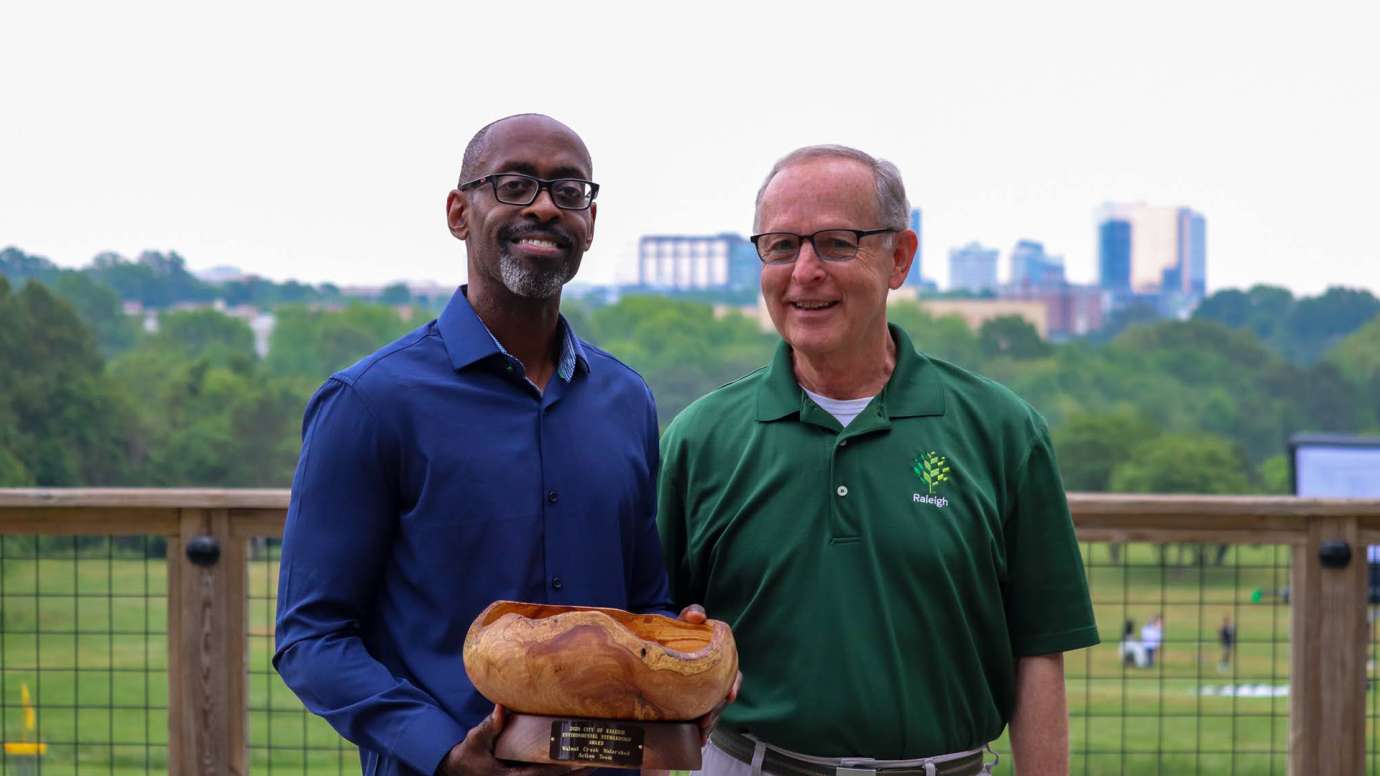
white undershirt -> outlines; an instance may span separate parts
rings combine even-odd
[[[819,406],[837,419],[842,426],[846,428],[866,407],[875,398],[871,396],[855,399],[836,399],[824,396],[802,388],[808,397]]]

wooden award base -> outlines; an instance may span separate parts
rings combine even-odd
[[[701,765],[700,731],[694,722],[650,722],[590,719],[533,715],[509,712],[506,723],[495,744],[495,756],[501,760],[580,766],[668,770],[698,770]]]

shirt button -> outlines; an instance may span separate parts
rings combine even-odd
[[[553,577],[551,583],[552,588],[556,590],[562,589],[563,585],[561,578],[557,577]]]
[[[848,440],[844,439],[846,440],[842,440],[839,442],[839,446],[842,447],[847,446],[848,442]]]
[[[839,485],[836,491],[838,496],[843,497],[847,496],[848,492],[848,488],[843,485]]]
[[[557,503],[559,498],[557,490],[551,490],[547,492],[546,497],[549,503]]]

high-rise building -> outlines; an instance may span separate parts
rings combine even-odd
[[[922,215],[920,208],[915,208],[910,211],[909,227],[917,236],[917,248],[904,285],[924,288],[929,286],[928,282],[924,280],[922,269],[923,242]]]
[[[1179,241],[1181,253],[1181,270],[1182,292],[1197,299],[1201,299],[1206,296],[1206,230],[1205,219],[1200,213],[1182,207],[1179,211]]]
[[[949,273],[951,289],[978,292],[995,289],[997,282],[998,250],[987,248],[976,242],[971,242],[963,247],[951,249],[949,253]]]
[[[1205,217],[1189,208],[1151,206],[1139,203],[1108,203],[1098,212],[1100,285],[1105,289],[1120,293],[1155,294],[1174,294],[1199,299],[1205,294],[1206,266]]]
[[[1113,218],[1103,221],[1099,226],[1099,285],[1102,289],[1123,295],[1130,291],[1131,261],[1131,224],[1125,220]]]
[[[758,287],[761,263],[752,244],[737,234],[724,233],[716,235],[644,235],[639,242],[639,283],[644,287],[656,290],[679,290],[722,289],[736,291],[754,290]]]
[[[1010,286],[1018,288],[1057,288],[1065,283],[1064,268],[1062,258],[1046,254],[1043,244],[1032,240],[1019,240],[1010,254]]]

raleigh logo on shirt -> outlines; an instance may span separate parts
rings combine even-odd
[[[938,508],[945,508],[948,503],[947,498],[934,496],[935,491],[943,485],[950,482],[951,469],[945,457],[938,455],[934,450],[917,456],[913,463],[912,470],[927,486],[928,494],[913,493],[913,503],[920,503],[929,504]]]

